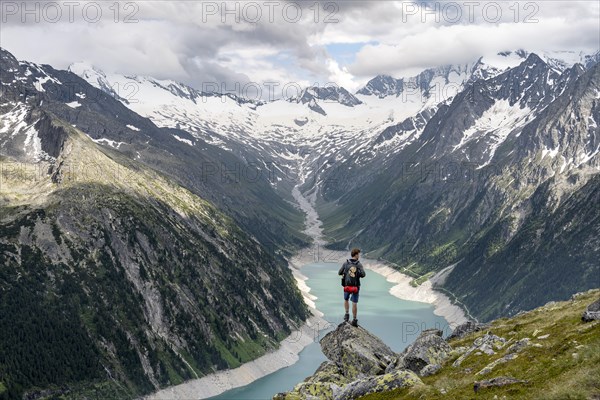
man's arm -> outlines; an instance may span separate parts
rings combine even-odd
[[[358,265],[358,269],[359,277],[364,278],[366,275],[365,269],[364,268],[362,264],[362,263],[359,262]]]
[[[344,273],[345,268],[346,266],[346,262],[344,262],[340,269],[339,268],[338,275],[343,275]]]

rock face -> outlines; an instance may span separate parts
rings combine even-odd
[[[586,310],[583,314],[581,319],[585,322],[590,322],[594,320],[600,320],[600,298],[593,303],[588,306]]]
[[[341,367],[342,375],[352,379],[362,374],[367,375],[378,375],[383,373],[388,365],[394,360],[396,355],[385,343],[362,327],[354,327],[349,324],[341,323],[337,329],[327,334],[320,342],[322,350],[326,357],[333,362]]]
[[[442,331],[436,329],[424,330],[415,341],[407,347],[400,357],[398,364],[399,367],[408,369],[422,376],[433,374],[436,370],[436,365],[441,365],[452,349],[442,337]]]

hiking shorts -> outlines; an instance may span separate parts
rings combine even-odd
[[[353,303],[358,303],[359,297],[359,292],[354,293],[344,292],[344,300],[347,301],[350,299]],[[360,289],[359,290],[360,292]]]

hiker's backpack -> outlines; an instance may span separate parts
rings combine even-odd
[[[343,281],[343,285],[346,286],[358,286],[358,279],[359,281],[358,273],[358,269],[357,265],[348,261],[347,260],[344,274]]]

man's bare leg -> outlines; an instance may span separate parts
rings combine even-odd
[[[352,303],[352,308],[353,318],[356,319],[357,315],[357,303],[352,302],[354,303]],[[346,312],[348,312],[347,310]]]
[[[348,300],[345,300],[344,303],[345,313],[348,314],[349,312],[349,304]]]

